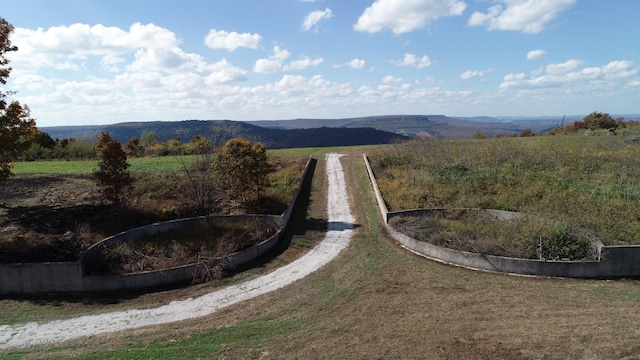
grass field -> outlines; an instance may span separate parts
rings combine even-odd
[[[59,160],[53,161],[16,162],[12,172],[17,175],[20,174],[89,174],[98,169],[97,160],[71,160],[69,161]],[[183,169],[183,161],[188,164],[194,159],[194,155],[182,156],[184,157],[176,156],[151,157],[129,158],[128,161],[131,165],[129,171],[134,172],[157,171],[174,171]],[[345,147],[334,147],[332,148],[306,148],[269,150],[269,154],[272,156],[308,157],[316,153],[339,152]],[[361,150],[374,148],[371,146],[361,146]]]
[[[372,156],[372,164],[383,195],[391,210],[401,210],[417,208],[480,208],[515,211],[565,223],[570,227],[579,227],[592,233],[607,245],[640,244],[640,219],[629,214],[637,214],[640,210],[640,147],[636,142],[624,142],[627,138],[636,136],[640,128],[634,125],[617,136],[586,136],[582,134],[550,136],[452,141],[416,141],[386,149]],[[518,238],[519,234],[510,234],[505,238]]]
[[[0,353],[2,358],[155,359],[211,358],[216,359],[299,359],[368,358],[451,359],[634,359],[640,356],[640,280],[601,281],[520,277],[473,271],[435,263],[406,252],[385,237],[362,162],[361,150],[341,149],[350,153],[343,161],[351,194],[353,212],[357,219],[356,232],[351,244],[338,258],[314,274],[285,288],[225,309],[204,318],[79,340],[63,344]],[[0,299],[0,318],[13,317],[11,322],[44,321],[84,314],[158,305],[176,299],[197,296],[217,286],[248,278],[290,261],[322,237],[322,219],[326,219],[323,192],[325,184],[322,154],[318,152],[319,161],[311,195],[305,232],[296,232],[288,249],[264,265],[220,282],[152,294],[106,299],[98,297],[79,296],[60,299]]]

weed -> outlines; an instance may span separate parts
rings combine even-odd
[[[230,254],[247,248],[270,237],[275,233],[276,229],[259,220],[247,220],[245,221],[230,221],[215,223],[207,223],[174,230],[153,236],[139,238],[127,243],[106,247],[101,251],[101,264],[95,264],[94,272],[103,273],[131,273],[136,272],[162,270],[186,264],[202,263],[206,265],[208,269],[216,269],[217,261]]]
[[[630,127],[620,136],[587,136],[581,135],[483,139],[479,140],[415,140],[408,143],[385,148],[370,156],[379,185],[391,211],[415,208],[481,208],[517,211],[590,229],[607,245],[640,244],[640,218],[634,215],[640,212],[640,147],[623,139],[632,135],[631,131],[639,131],[638,127]]]

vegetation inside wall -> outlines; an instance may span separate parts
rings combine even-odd
[[[131,172],[136,183],[125,204],[118,205],[105,203],[98,187],[88,172],[96,165],[78,167],[79,172],[72,174],[19,174],[7,181],[0,190],[0,263],[55,261],[76,261],[82,251],[103,238],[127,230],[156,222],[205,214],[200,208],[195,195],[196,188],[182,165],[189,167],[198,161],[195,155],[180,159],[172,157],[175,163],[169,167],[166,161],[157,162],[158,158],[139,158],[135,168],[142,170]],[[245,200],[234,198],[231,193],[214,187],[213,196],[207,215],[221,215],[250,213],[281,214],[287,206],[301,179],[306,161],[305,157],[283,155],[269,158],[274,170],[269,176],[269,186],[263,189],[259,198],[249,197]],[[35,162],[44,169],[51,162]],[[135,267],[136,261],[124,266]],[[238,234],[230,230],[230,234]]]
[[[117,244],[103,248],[99,257],[99,264],[92,264],[92,273],[108,274],[131,273],[146,271],[164,270],[183,265],[199,263],[204,264],[210,269],[221,272],[221,265],[220,260],[229,254],[245,249],[267,239],[276,233],[277,229],[258,219],[239,221],[226,221],[215,223],[206,223],[169,231],[157,235],[144,237],[125,243]]]
[[[387,148],[372,155],[372,164],[384,198],[391,210],[400,210],[418,208],[476,208],[515,211],[563,224],[555,233],[566,234],[565,238],[572,238],[571,229],[582,229],[572,242],[598,237],[605,245],[640,244],[640,165],[640,145],[633,140],[640,132],[640,127],[633,123],[617,130],[617,135],[606,135],[606,130],[575,131],[571,133],[546,136],[427,141],[417,140]],[[541,233],[529,234],[529,246],[520,241],[527,231],[525,226],[513,226],[512,232],[499,236],[494,244],[481,250],[490,253],[517,253],[516,249],[529,248],[522,256],[536,258],[533,244],[539,244]],[[447,232],[456,229],[457,235],[449,240],[469,233],[478,222],[467,221],[445,227]],[[584,255],[580,253],[570,257],[579,259]],[[506,231],[504,224],[497,224],[502,230]]]

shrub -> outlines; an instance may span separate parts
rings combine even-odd
[[[119,142],[111,139],[110,135],[106,132],[102,132],[96,142],[96,148],[99,159],[98,165],[99,169],[94,174],[97,183],[106,199],[116,204],[121,203],[131,191],[134,180],[127,169],[130,165],[127,161],[127,157]]]

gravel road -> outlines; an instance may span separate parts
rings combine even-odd
[[[199,297],[178,301],[156,308],[124,311],[85,316],[41,324],[35,322],[22,325],[0,326],[0,349],[21,348],[29,346],[62,342],[77,338],[178,321],[205,316],[230,305],[279,289],[300,279],[319,269],[333,259],[347,246],[352,235],[354,220],[350,210],[344,174],[340,160],[341,155],[329,153],[326,157],[326,170],[328,177],[328,229],[323,241],[298,260],[256,279],[221,289]]]

